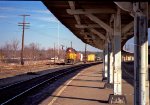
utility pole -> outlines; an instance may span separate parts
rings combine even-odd
[[[24,65],[23,55],[24,47],[24,35],[25,29],[30,29],[25,27],[28,27],[30,25],[26,25],[31,23],[26,23],[25,20],[26,16],[30,16],[31,15],[27,15],[23,14],[25,15],[21,15],[19,16],[23,16],[23,22],[21,23],[17,23],[20,25],[17,25],[22,27],[22,43],[21,56],[21,65]]]
[[[85,42],[85,59],[84,63],[86,63],[87,57],[87,44]]]
[[[60,45],[62,46],[62,51],[64,47],[64,45]]]
[[[59,41],[59,35],[60,37],[59,32],[59,20],[58,22],[58,27],[57,31],[58,37],[58,61],[59,59],[59,53],[60,55],[59,48],[59,44],[60,46]]]
[[[64,45],[61,45],[62,49],[62,58],[64,58],[64,52],[63,51]]]
[[[72,47],[72,40],[71,42],[71,49]]]
[[[55,63],[55,42],[54,44],[54,65]]]

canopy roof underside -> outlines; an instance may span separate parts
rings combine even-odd
[[[103,50],[106,38],[108,34],[107,33],[106,29],[104,29],[104,27],[99,25],[101,21],[105,26],[105,24],[109,26],[113,29],[113,24],[111,24],[111,21],[113,17],[117,10],[117,6],[118,7],[114,2],[108,2],[88,1],[50,1],[46,0],[48,1],[42,1],[46,7],[50,10],[59,21],[65,26],[75,35],[85,43],[86,43],[92,46]],[[121,26],[122,30],[126,26],[134,21],[134,19],[128,12],[121,9]],[[128,39],[132,37],[133,37],[133,26],[129,31],[121,35],[121,45],[123,46]],[[150,23],[150,18],[147,22]],[[150,24],[149,24],[149,28],[150,26]],[[149,16],[150,17],[150,13]]]

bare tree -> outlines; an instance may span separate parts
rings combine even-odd
[[[31,59],[31,52],[29,46],[25,45],[24,48],[24,57],[28,59]]]
[[[12,47],[10,43],[11,42],[5,42],[3,49],[5,54],[6,58],[11,58],[12,56]]]
[[[36,60],[40,49],[39,48],[40,45],[37,43],[30,43],[29,46],[31,50],[32,55],[32,59],[35,60]]]
[[[54,57],[54,49],[50,48],[48,48],[46,52],[47,54],[47,58],[49,58],[49,59],[53,57]]]
[[[19,47],[19,40],[15,39],[11,41],[11,44],[13,52],[13,58],[18,56],[16,54]]]
[[[1,61],[4,57],[4,54],[3,47],[0,47],[0,59]]]
[[[54,53],[54,49],[52,48],[44,49],[46,48],[40,48],[40,44],[39,43],[35,43],[33,42],[28,45],[25,45],[24,50],[24,58],[27,60],[44,60],[49,59],[53,57],[54,57]],[[10,59],[17,57],[15,58],[20,57],[20,51],[21,51],[19,47],[19,43],[20,44],[18,40],[17,39],[13,39],[13,40],[5,42],[4,46],[1,46],[0,51],[0,58],[2,58],[2,56],[7,59],[8,59],[12,60]],[[62,56],[61,53],[64,53],[64,50],[60,50],[60,56]],[[58,54],[55,55],[56,56],[58,56]],[[56,49],[55,49],[56,51],[55,52],[58,50]],[[17,59],[12,59],[15,60]]]

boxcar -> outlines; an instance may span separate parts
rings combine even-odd
[[[90,62],[94,62],[95,60],[95,54],[89,54],[87,57],[87,61]]]

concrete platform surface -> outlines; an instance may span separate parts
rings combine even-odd
[[[113,93],[113,89],[106,89],[105,90],[104,85],[106,83],[102,82],[102,64],[98,64],[100,65],[93,66],[85,69],[80,72],[75,76],[64,83],[64,84],[57,88],[57,90],[48,98],[39,105],[109,105],[108,102],[109,95]],[[123,94],[126,96],[127,100],[127,105],[133,105],[133,86],[124,80],[123,81]],[[112,104],[115,105],[117,104]],[[119,105],[121,105],[120,103]]]

